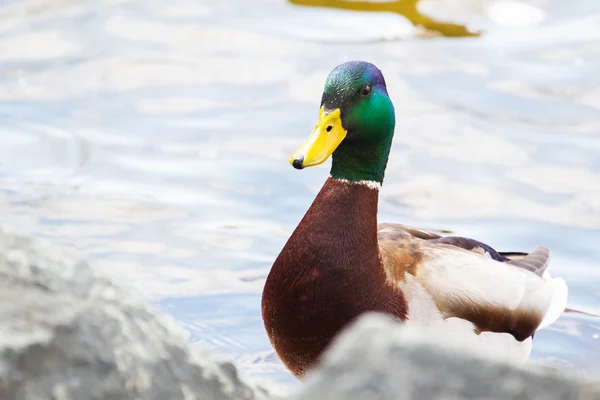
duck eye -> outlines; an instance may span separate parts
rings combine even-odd
[[[361,97],[368,97],[371,93],[371,87],[369,84],[361,89],[359,93]]]

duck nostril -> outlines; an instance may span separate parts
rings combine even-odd
[[[328,125],[326,129],[327,132],[330,132],[331,131],[333,127],[332,125]]]
[[[299,169],[303,169],[303,163],[304,157],[300,157],[302,158],[294,159],[292,164],[294,168]]]

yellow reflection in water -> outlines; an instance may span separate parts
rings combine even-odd
[[[479,32],[472,32],[462,25],[451,23],[435,21],[431,18],[424,15],[418,10],[417,5],[420,0],[398,0],[386,2],[355,1],[353,0],[289,0],[292,4],[308,6],[335,8],[348,10],[352,10],[376,12],[393,12],[401,15],[408,19],[413,25],[424,28],[428,31],[428,36],[468,37],[479,36]]]

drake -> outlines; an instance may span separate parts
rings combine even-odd
[[[314,365],[335,336],[364,312],[385,313],[405,323],[436,330],[465,338],[481,349],[494,349],[509,359],[521,362],[528,358],[534,332],[554,322],[565,309],[568,291],[564,280],[550,277],[546,271],[550,256],[546,248],[538,247],[529,253],[500,252],[474,239],[452,236],[442,236],[404,225],[377,222],[378,194],[383,181],[395,127],[395,114],[382,73],[375,65],[355,60],[337,66],[326,79],[317,125],[305,143],[291,156],[290,163],[298,169],[319,165],[332,156],[331,174],[274,262],[265,284],[262,299],[262,316],[269,339],[282,362],[296,377],[300,377]]]

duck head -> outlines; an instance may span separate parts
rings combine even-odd
[[[385,80],[380,70],[373,64],[362,61],[351,61],[340,65],[333,69],[326,80],[321,102],[318,121],[313,131],[305,142],[290,158],[290,163],[298,169],[319,165],[332,156],[331,177],[351,181],[368,181],[382,183],[394,133],[395,121],[394,108],[388,94]]]

